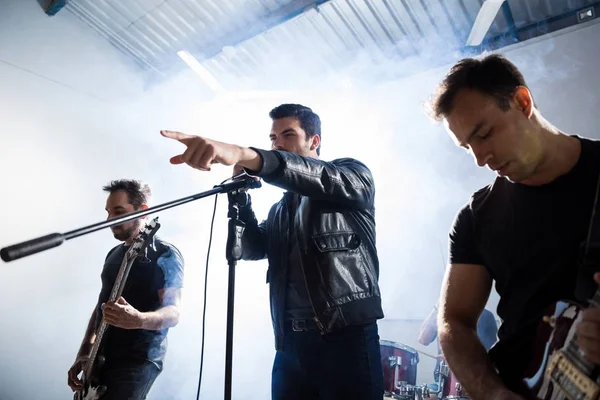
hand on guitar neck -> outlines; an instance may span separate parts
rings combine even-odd
[[[89,355],[83,356],[78,356],[76,360],[69,370],[68,373],[68,385],[74,392],[82,390],[84,387],[83,382],[78,377],[81,372],[85,369],[86,365],[89,360]]]
[[[142,329],[143,327],[144,317],[142,313],[128,303],[123,297],[121,297],[115,302],[109,302],[102,305],[103,317],[107,324],[124,329]]]
[[[535,399],[545,400],[550,399],[573,399],[596,400],[600,399],[600,375],[598,367],[600,363],[600,286],[591,300],[588,307],[582,308],[580,304],[567,301],[563,302],[559,301],[553,307],[549,309],[539,330],[541,343],[545,343],[542,352],[536,352],[533,358],[532,364],[536,369],[530,369],[524,381],[530,389]],[[600,272],[594,275],[595,282],[600,285]],[[548,323],[552,329],[547,329]]]
[[[584,310],[582,320],[577,329],[578,345],[583,352],[586,359],[595,364],[600,365],[600,304],[591,304],[590,307]],[[596,283],[600,284],[600,273],[597,273],[593,276]]]

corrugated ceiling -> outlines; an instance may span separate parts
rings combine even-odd
[[[225,80],[232,77],[241,78],[263,74],[267,76],[277,68],[279,55],[313,60],[308,68],[336,70],[360,56],[374,59],[389,58],[405,58],[422,55],[444,55],[463,48],[483,0],[333,0],[329,1],[279,0],[70,0],[65,8],[81,18],[123,52],[134,59],[144,69],[166,76],[186,67],[176,54],[181,50],[186,50],[200,60],[211,73]],[[536,36],[549,30],[549,24],[569,13],[589,7],[598,9],[600,2],[591,0],[510,0],[497,17],[488,34],[498,46],[519,40],[515,32],[521,32],[521,36]],[[567,24],[578,22],[571,17]]]

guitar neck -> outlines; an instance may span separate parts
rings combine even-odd
[[[110,295],[108,301],[113,302],[117,300],[122,294],[131,267],[137,256],[137,252],[133,252],[133,254],[128,251],[124,257]],[[101,343],[104,335],[108,326],[108,325],[103,318],[96,332],[96,336],[90,353],[90,357],[85,370],[85,377],[90,377],[94,368]]]
[[[100,325],[97,330],[95,340],[91,350],[89,360],[86,366],[84,375],[87,379],[92,376],[92,372],[95,365],[100,346],[105,332],[108,325],[103,319]]]
[[[137,253],[132,255],[128,252],[125,256],[116,278],[108,300],[109,302],[113,302],[117,300],[121,296],[132,265],[135,260],[137,256]]]

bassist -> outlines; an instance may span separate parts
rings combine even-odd
[[[102,318],[109,326],[102,340],[100,350],[101,356],[91,380],[94,385],[106,386],[106,392],[102,399],[145,399],[154,381],[161,371],[166,349],[168,328],[178,324],[181,290],[183,279],[183,260],[179,251],[172,245],[154,237],[143,254],[136,259],[129,272],[121,297],[116,302],[107,302],[124,256],[143,226],[145,217],[110,228],[115,238],[123,242],[108,253],[102,273],[102,288],[75,361],[68,373],[68,383],[73,391],[82,391],[83,383],[77,376],[85,367]],[[149,186],[135,180],[117,180],[104,187],[109,194],[106,204],[107,218],[114,218],[134,211],[148,208],[151,193]]]

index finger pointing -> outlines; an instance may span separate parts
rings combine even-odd
[[[162,130],[160,132],[162,136],[180,141],[182,141],[186,139],[192,138],[194,136],[180,132],[176,131]]]

